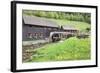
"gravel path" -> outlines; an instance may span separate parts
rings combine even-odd
[[[29,60],[34,53],[36,53],[35,49],[36,49],[43,46],[48,43],[49,43],[49,40],[37,40],[35,41],[23,41],[22,45],[23,43],[22,48],[22,61],[25,62]]]
[[[47,40],[41,40],[29,41],[23,41],[22,45],[24,46],[27,45],[31,45],[41,43],[48,43],[49,42],[48,38]]]

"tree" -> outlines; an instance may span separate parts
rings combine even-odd
[[[52,11],[47,11],[33,10],[23,10],[23,14],[36,16],[41,17],[49,18],[58,19],[64,19],[74,21],[78,21],[85,22],[90,24],[91,22],[91,14],[90,13],[86,13],[74,12],[66,12]]]

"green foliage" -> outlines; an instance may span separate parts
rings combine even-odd
[[[75,37],[70,38],[65,40],[66,41],[54,43],[48,44],[42,47],[37,49],[35,54],[34,52],[33,55],[31,59],[28,61],[33,62],[40,62],[44,61],[42,62],[47,61],[57,61],[72,60],[83,60],[90,59],[90,38],[83,39],[79,39]]]
[[[80,30],[81,31],[86,31],[87,27],[89,30],[91,28],[90,24],[85,22],[73,21],[62,19],[49,19],[56,22],[57,22],[57,24],[61,26],[61,25],[65,25],[72,26]]]
[[[90,13],[86,13],[72,12],[66,12],[52,11],[44,11],[34,10],[36,11],[32,10],[34,11],[30,10],[23,10],[23,14],[30,15],[32,15],[36,16],[49,18],[58,19],[66,19],[72,21],[80,21],[84,22],[91,23],[91,14]]]
[[[54,21],[58,23],[58,25],[70,25],[80,30],[81,31],[85,31],[88,29],[86,28],[91,29],[90,22],[90,14],[88,13],[77,13],[73,12],[75,13],[67,12],[55,12],[51,11],[53,12],[48,11],[50,12],[42,11],[30,11],[32,10],[28,11],[30,10],[26,11],[28,10],[23,10],[23,14],[29,15],[33,15],[41,17],[45,17],[44,18],[46,17],[46,19]]]

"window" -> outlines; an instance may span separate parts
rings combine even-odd
[[[28,38],[32,38],[32,33],[28,33]]]

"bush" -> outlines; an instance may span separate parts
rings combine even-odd
[[[73,21],[80,21],[84,22],[91,23],[91,17],[90,13],[86,13],[72,12],[57,12],[51,11],[53,12],[49,11],[38,11],[34,10],[36,11],[28,10],[23,10],[23,14],[30,15],[38,16],[39,17],[43,17],[57,19],[65,19]]]

